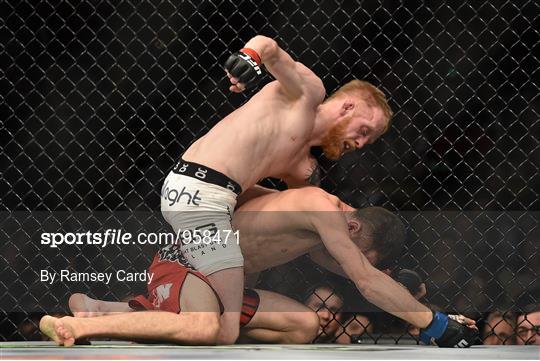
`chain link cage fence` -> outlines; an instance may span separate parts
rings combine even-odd
[[[442,310],[461,312],[479,321],[484,339],[494,336],[495,326],[508,322],[511,331],[503,341],[510,342],[515,335],[515,317],[526,305],[539,303],[540,128],[539,113],[539,3],[496,0],[475,2],[423,1],[237,1],[6,1],[0,2],[1,121],[1,222],[0,340],[37,340],[36,323],[43,312],[65,313],[69,291],[64,285],[44,286],[38,274],[40,268],[70,266],[88,270],[118,266],[144,269],[155,252],[153,247],[101,250],[91,247],[67,247],[60,249],[40,248],[35,235],[49,223],[77,230],[88,220],[102,224],[109,222],[123,226],[133,221],[135,229],[165,227],[159,211],[159,192],[165,176],[186,147],[254,93],[230,94],[222,65],[230,53],[242,47],[253,35],[264,34],[277,40],[280,46],[322,78],[328,93],[352,78],[367,79],[388,94],[395,114],[390,131],[374,144],[333,163],[320,157],[324,172],[322,187],[355,207],[378,205],[398,213],[406,222],[409,234],[398,266],[417,271],[425,281],[428,293],[422,301]],[[416,331],[374,308],[363,314],[354,313],[355,305],[365,302],[350,282],[316,267],[307,256],[262,273],[257,286],[276,291],[304,302],[318,302],[319,312],[330,310],[330,318],[318,338],[318,342],[381,342],[389,337],[394,342],[416,342]],[[120,300],[135,292],[130,284],[111,288],[90,282],[77,290],[111,300]]]

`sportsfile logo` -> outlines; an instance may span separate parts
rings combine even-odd
[[[199,206],[202,199],[198,196],[200,190],[196,190],[193,194],[187,191],[185,186],[180,190],[173,188],[168,188],[168,181],[166,181],[162,188],[161,193],[162,198],[169,201],[169,206],[172,206],[176,203],[180,203],[182,200],[186,202],[187,205],[192,205]]]
[[[242,54],[239,54],[239,57],[246,61],[251,65],[258,75],[260,75],[263,73],[258,65],[249,55],[240,53]]]

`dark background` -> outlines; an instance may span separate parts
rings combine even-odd
[[[192,142],[252,94],[229,94],[222,66],[228,55],[258,33],[275,38],[279,45],[321,77],[329,93],[351,78],[366,79],[385,91],[396,114],[390,131],[376,143],[333,163],[320,158],[325,174],[322,187],[354,206],[379,205],[400,213],[409,225],[409,235],[400,265],[418,271],[428,282],[428,301],[445,308],[475,315],[494,309],[515,310],[539,299],[540,124],[539,117],[539,8],[535,2],[490,1],[469,3],[430,1],[428,5],[420,1],[313,1],[279,2],[262,0],[236,2],[108,1],[0,2],[1,128],[0,178],[2,218],[0,256],[2,304],[17,302],[20,294],[31,294],[36,275],[29,271],[42,251],[30,242],[25,225],[6,221],[12,211],[22,211],[25,219],[36,219],[35,212],[114,211],[142,212],[159,211],[159,192],[164,178],[177,158]],[[306,258],[264,273],[259,285],[300,298],[309,287],[322,280],[330,281],[346,294],[348,307],[356,308],[360,298],[346,282],[315,268]],[[24,309],[9,308],[0,321],[0,339],[30,338],[16,326],[29,316]],[[101,267],[94,257],[102,257],[105,263],[114,261],[86,250],[77,254],[63,254],[58,264],[69,264],[76,256],[88,267]],[[58,306],[64,306],[65,295],[53,294]],[[100,296],[123,297],[103,290]],[[41,262],[54,262],[43,256]]]

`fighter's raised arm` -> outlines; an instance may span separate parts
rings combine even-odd
[[[243,91],[246,84],[254,81],[256,77],[262,74],[260,66],[264,65],[268,71],[272,74],[281,85],[284,92],[287,96],[293,99],[304,97],[308,100],[318,103],[323,102],[325,95],[325,89],[321,80],[315,73],[302,64],[293,60],[289,54],[279,47],[276,41],[270,38],[264,36],[258,35],[249,40],[239,52],[232,55],[226,62],[225,67],[231,78],[231,90],[237,92]]]

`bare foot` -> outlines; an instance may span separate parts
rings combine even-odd
[[[55,328],[55,321],[58,319],[47,315],[42,317],[39,324],[39,328],[41,332],[56,343],[60,345],[62,345],[60,338],[56,335]]]
[[[67,321],[70,317],[57,318],[50,316],[46,315],[41,318],[39,326],[41,332],[52,340],[59,345],[64,345],[65,347],[69,347],[73,345],[75,341],[74,333],[72,328]]]
[[[69,307],[71,311],[75,317],[92,317],[101,316],[109,313],[101,310],[101,301],[91,298],[84,294],[80,293],[75,293],[70,296],[69,301]]]

